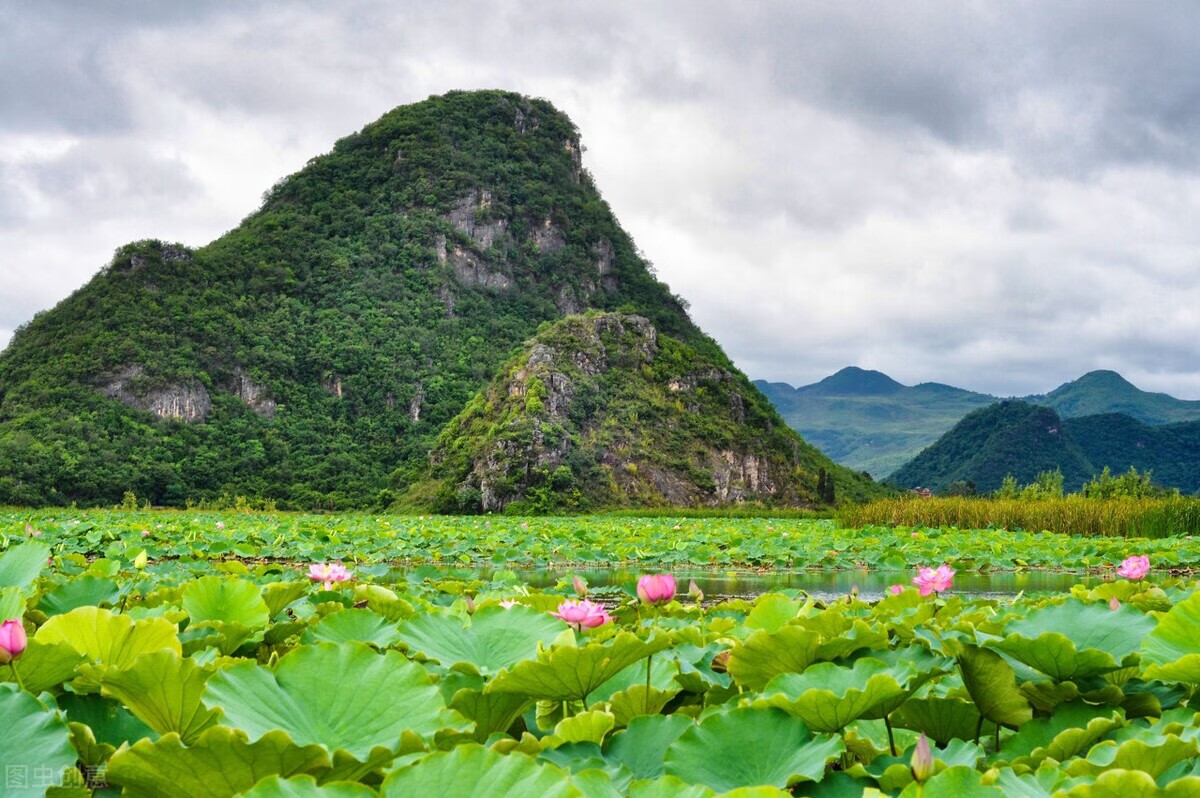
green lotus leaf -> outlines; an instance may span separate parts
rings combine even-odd
[[[904,789],[913,779],[911,766],[915,741],[912,745],[898,756],[883,755],[875,758],[868,763],[854,766],[849,772],[857,776],[868,775],[885,791],[894,792]],[[956,738],[943,748],[932,746],[931,751],[935,764],[940,764],[939,771],[948,767],[963,766],[975,769],[986,756],[982,746]]]
[[[265,632],[260,628],[253,628],[235,621],[204,621],[197,625],[192,625],[179,634],[182,646],[182,651],[185,656],[191,656],[211,647],[224,656],[232,655],[247,642],[260,640]]]
[[[748,613],[745,622],[746,627],[773,633],[778,631],[795,618],[803,607],[803,602],[777,594],[763,594],[756,599],[753,609]]]
[[[380,655],[363,643],[351,643],[342,645],[322,644],[298,647],[280,659],[273,670],[251,662],[238,663],[213,675],[208,681],[203,698],[205,705],[222,711],[221,723],[243,730],[255,739],[277,728],[285,731],[300,745],[321,744],[333,752],[341,748],[363,762],[377,746],[398,752],[403,732],[409,731],[427,739],[441,729],[466,729],[467,723],[459,714],[447,708],[437,687],[432,684],[424,670],[393,650]]]
[[[0,555],[0,588],[16,588],[21,591],[27,590],[42,572],[46,565],[50,554],[50,546],[38,541],[29,541],[12,547]]]
[[[304,634],[304,643],[317,642],[340,643],[356,641],[370,644],[379,648],[387,648],[401,639],[396,624],[365,608],[353,608],[328,614]]]
[[[1061,604],[1046,606],[1008,624],[1004,629],[1005,638],[987,644],[1003,651],[1018,660],[1057,680],[1079,679],[1102,674],[1136,663],[1138,650],[1142,640],[1155,626],[1154,619],[1125,605],[1115,612],[1106,605],[1084,603],[1071,599]]]
[[[672,650],[661,651],[661,655],[653,655],[645,661],[638,661],[627,666],[607,680],[590,694],[592,701],[609,701],[617,694],[634,688],[645,687],[647,664],[650,664],[651,688],[674,693],[678,691],[678,684],[675,679],[678,673],[678,662],[670,656]]]
[[[568,774],[553,764],[541,763],[520,753],[503,755],[474,744],[464,744],[449,752],[434,753],[394,772],[385,779],[380,789],[381,798],[408,798],[412,796],[471,796],[475,798],[508,798],[512,796],[536,796],[548,798],[582,798],[583,794],[571,781]]]
[[[1160,680],[1200,684],[1200,592],[1196,592],[1188,598],[1178,603],[1159,618],[1157,626],[1143,639],[1141,646],[1142,661],[1146,677]]]
[[[56,698],[58,706],[66,715],[68,722],[87,725],[98,744],[110,746],[114,750],[125,744],[131,744],[145,738],[156,738],[156,732],[139,719],[117,701],[94,694],[80,695],[65,693]]]
[[[615,717],[612,713],[595,710],[590,710],[561,720],[555,727],[552,733],[542,739],[543,748],[554,748],[567,743],[589,742],[600,745],[615,726]]]
[[[1085,777],[1072,778],[1054,761],[1045,761],[1034,771],[1027,772],[1023,769],[1019,773],[1010,767],[998,768],[995,772],[996,777],[993,783],[1007,796],[1014,798],[1052,798],[1057,794],[1061,794],[1079,784],[1092,782]]]
[[[104,669],[120,670],[131,667],[140,655],[165,649],[181,655],[182,651],[175,625],[162,618],[152,618],[135,621],[129,617],[95,607],[80,607],[68,613],[49,618],[34,636],[41,643],[66,643],[85,656],[87,661]],[[100,688],[96,673],[85,673],[82,667],[80,674],[73,683],[83,691],[95,692]]]
[[[192,746],[184,746],[178,735],[173,733],[165,735],[155,742],[144,740],[116,752],[109,761],[106,776],[109,783],[123,788],[122,796],[126,798],[168,798],[185,795],[191,798],[223,798],[244,793],[263,779],[276,775],[286,778],[296,774],[325,772],[330,766],[329,754],[318,745],[298,746],[282,731],[272,731],[251,744],[243,733],[223,726],[214,726],[203,732]]]
[[[697,693],[703,693],[714,687],[729,687],[732,678],[728,672],[714,670],[712,666],[715,657],[727,648],[723,643],[713,642],[703,647],[690,644],[677,645],[667,653],[679,664],[679,674],[676,678],[677,682],[686,690]]]
[[[0,620],[19,619],[23,618],[25,611],[26,597],[22,589],[15,587],[0,588]]]
[[[238,624],[249,629],[261,629],[269,623],[270,612],[258,586],[245,580],[216,576],[206,576],[192,581],[184,588],[181,599],[183,608],[188,614],[193,626],[209,622],[219,622],[225,624]]]
[[[791,673],[778,675],[763,689],[763,697],[756,702],[778,707],[804,720],[812,730],[823,732],[838,732],[852,721],[889,705],[893,708],[909,694],[886,663],[874,658],[857,659],[849,668],[830,663],[818,663],[799,674]]]
[[[590,643],[582,647],[562,645],[541,651],[535,660],[524,660],[498,674],[485,688],[485,692],[514,692],[536,699],[556,701],[580,700],[586,702],[590,694],[626,667],[669,646],[671,641],[664,635],[645,641],[628,632],[622,632],[605,642]]]
[[[26,650],[22,656],[9,664],[15,667],[22,683],[27,691],[36,695],[52,689],[73,678],[79,665],[85,661],[85,656],[67,643],[47,643],[35,638],[29,639]],[[0,668],[0,681],[13,681],[12,667]]]
[[[1081,784],[1055,794],[1056,798],[1191,798],[1200,793],[1200,777],[1192,776],[1176,780],[1160,789],[1152,776],[1140,770],[1111,769],[1102,773],[1091,783]]]
[[[702,785],[691,785],[674,776],[662,776],[657,778],[640,780],[632,782],[628,789],[628,798],[713,798],[717,793]],[[853,798],[859,798],[857,793]],[[779,793],[786,796],[786,793]]]
[[[86,574],[69,581],[42,595],[37,607],[48,616],[63,614],[82,606],[97,606],[103,604],[113,605],[120,599],[120,591],[117,584],[113,579]]]
[[[608,702],[610,711],[615,715],[618,727],[623,727],[636,717],[659,714],[680,690],[676,689],[664,691],[651,687],[648,695],[644,684],[634,686],[611,695]]]
[[[365,785],[353,782],[341,781],[319,784],[311,775],[300,775],[289,778],[283,778],[278,775],[274,775],[259,782],[250,790],[243,794],[244,798],[374,798],[376,792]]]
[[[551,615],[518,605],[508,609],[498,606],[482,607],[465,622],[449,614],[425,613],[414,616],[400,625],[399,638],[407,647],[448,667],[456,663],[470,663],[482,673],[490,674],[536,656],[539,647],[551,644],[563,631],[563,623]]]
[[[1104,741],[1093,746],[1084,759],[1076,759],[1067,764],[1066,771],[1072,776],[1095,775],[1107,770],[1119,769],[1144,771],[1156,779],[1169,768],[1184,760],[1195,756],[1200,751],[1195,740],[1185,740],[1174,734],[1156,734],[1145,735],[1145,739],[1128,739],[1122,742]]]
[[[938,773],[922,784],[913,782],[900,793],[900,798],[1000,798],[1005,795],[997,787],[982,783],[982,774],[974,768],[960,765],[947,768]]]
[[[664,757],[667,750],[693,723],[686,715],[650,715],[638,717],[630,721],[626,729],[612,736],[605,752],[605,757],[608,761],[625,766],[632,772],[635,779],[655,779],[665,774]]]
[[[1015,765],[1036,768],[1047,758],[1060,762],[1081,754],[1102,737],[1125,724],[1121,712],[1110,707],[1100,707],[1080,702],[1059,705],[1050,717],[1038,718],[1023,725],[1018,732],[1004,741],[997,756]]]
[[[820,781],[825,773],[826,764],[845,751],[842,739],[832,736],[814,736],[803,721],[775,708],[744,707],[709,715],[698,724],[689,728],[670,746],[664,758],[665,772],[690,783],[701,784],[719,792],[745,787],[767,785],[783,788],[802,781]]]
[[[67,721],[60,713],[48,709],[32,695],[9,684],[0,684],[0,716],[3,720],[4,732],[0,736],[0,778],[3,778],[3,796],[17,798],[44,795],[48,787],[63,784],[64,774],[75,773],[76,753],[70,743],[70,732]]]
[[[532,702],[529,697],[515,693],[485,693],[480,689],[461,689],[456,692],[449,703],[449,707],[475,723],[474,738],[477,742],[483,743],[494,733],[507,731]]]
[[[183,658],[171,651],[157,651],[139,657],[133,666],[124,670],[106,673],[101,680],[101,692],[119,700],[142,721],[159,734],[177,732],[185,744],[190,744],[207,728],[216,722],[217,713],[204,707],[201,702],[205,684],[211,674],[192,660]]]
[[[863,649],[877,650],[888,648],[888,638],[886,629],[876,625],[872,625],[860,619],[855,619],[845,630],[822,641],[818,647],[817,658],[821,660],[832,660],[848,656]]]
[[[817,650],[822,638],[819,633],[795,625],[783,627],[774,633],[764,630],[756,631],[731,650],[727,667],[729,673],[739,685],[748,690],[759,691],[775,676],[785,673],[800,673],[817,659]]]
[[[958,659],[964,684],[981,715],[996,724],[1017,727],[1032,719],[1032,709],[1027,699],[1016,685],[1015,677],[1012,667],[993,651],[972,645],[964,645]]]
[[[261,597],[267,606],[270,617],[274,618],[284,611],[287,607],[308,594],[311,588],[309,582],[289,581],[287,582],[275,582],[265,585],[261,590]]]

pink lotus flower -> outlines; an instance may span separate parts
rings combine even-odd
[[[346,581],[351,579],[351,573],[340,563],[312,563],[309,569],[308,578],[313,581],[322,582],[325,591],[333,590],[333,583]]]
[[[637,583],[637,593],[642,603],[655,604],[660,604],[668,602],[674,598],[676,591],[676,584],[674,578],[669,574],[659,574],[651,575],[647,574],[640,577]]]
[[[898,583],[892,585],[888,588],[889,592],[893,595],[898,595],[902,594],[904,590],[904,586]]]
[[[583,628],[594,628],[612,621],[612,617],[608,614],[604,606],[586,599],[580,600],[568,599],[559,604],[557,612],[551,614],[574,627],[581,632]]]
[[[223,521],[218,521],[215,525],[216,529],[221,530],[225,529],[225,525]]]
[[[943,564],[936,569],[920,566],[918,576],[913,578],[913,582],[918,588],[921,596],[926,596],[932,593],[940,593],[950,588],[956,571],[947,564]]]
[[[506,599],[499,602],[499,606],[506,610],[510,609],[519,603],[514,599]]]
[[[1146,576],[1150,569],[1149,557],[1145,555],[1136,556],[1136,554],[1125,559],[1117,571],[1118,575],[1131,580],[1141,580]]]
[[[140,534],[142,538],[148,538],[151,534],[149,530],[142,530]]]
[[[27,646],[27,636],[21,620],[12,619],[0,624],[0,665],[9,664],[21,656]]]

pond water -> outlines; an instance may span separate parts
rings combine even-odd
[[[915,571],[847,570],[818,570],[724,571],[678,568],[671,570],[681,592],[686,590],[689,579],[693,579],[705,594],[705,603],[731,597],[752,597],[762,593],[790,589],[801,590],[816,598],[827,600],[847,595],[856,588],[861,598],[871,600],[882,598],[890,586],[898,583],[910,587]],[[1028,570],[1017,572],[958,572],[950,592],[975,597],[1010,597],[1019,593],[1032,594],[1064,593],[1077,584],[1093,586],[1105,581],[1102,576],[1051,570]],[[639,576],[647,572],[638,568],[564,568],[513,569],[518,577],[532,587],[551,587],[575,574],[582,576],[591,587],[618,586],[633,590]],[[496,571],[470,571],[479,578],[490,579]]]

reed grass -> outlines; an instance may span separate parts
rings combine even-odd
[[[1089,499],[1078,494],[1059,498],[1035,499],[1005,499],[962,497],[929,498],[907,497],[879,500],[859,505],[847,505],[839,509],[837,519],[842,526],[853,528],[873,524],[897,526],[951,527],[963,529],[1003,528],[1012,531],[1047,531],[1083,535],[1160,538],[1177,535],[1200,534],[1200,499],[1183,497],[1155,499],[1143,498]]]

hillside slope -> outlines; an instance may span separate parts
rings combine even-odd
[[[658,331],[695,349],[718,369],[736,371],[719,347],[695,327],[670,289],[654,277],[581,166],[579,135],[570,120],[546,102],[500,91],[456,92],[393,110],[271,187],[259,208],[233,230],[198,250],[152,240],[123,246],[89,283],[18,331],[0,358],[0,504],[112,503],[129,491],[158,505],[228,496],[269,497],[286,507],[337,508],[387,505],[421,473],[439,433],[542,323],[590,309],[627,311],[647,318]]]
[[[1062,470],[1065,491],[1077,491],[1097,470],[1066,431],[1062,421],[1052,409],[1017,401],[1003,401],[968,414],[949,431],[890,477],[889,481],[902,488],[926,487],[942,493],[956,482],[973,482],[980,493],[987,493],[999,488],[1005,476],[1011,474],[1022,484],[1033,482],[1041,471]]]
[[[546,325],[444,431],[431,454],[429,479],[404,498],[422,505],[433,502],[439,510],[457,512],[516,508],[549,511],[631,506],[694,505],[714,506],[749,500],[773,505],[812,506],[830,498],[818,495],[822,471],[833,480],[835,498],[863,499],[883,492],[869,480],[836,465],[787,427],[762,395],[741,374],[656,329],[642,316],[594,312]]]
[[[1047,394],[1027,397],[1025,401],[1053,408],[1063,419],[1113,413],[1120,413],[1147,424],[1154,425],[1196,420],[1200,419],[1200,401],[1181,400],[1164,393],[1142,391],[1115,371],[1099,370],[1086,373],[1076,380],[1064,384]]]

